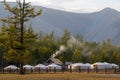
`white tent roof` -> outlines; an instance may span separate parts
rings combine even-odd
[[[90,63],[86,63],[83,65],[87,66],[91,66],[91,64]]]
[[[4,68],[5,69],[16,69],[18,68],[14,65],[10,65]]]
[[[28,69],[32,69],[34,67],[30,65],[24,65],[23,68]]]
[[[49,68],[47,69],[52,69],[56,68],[57,69],[61,69],[61,66],[60,66],[56,64],[53,63],[47,66]]]
[[[73,69],[78,69],[76,68],[80,67],[80,69],[88,69],[88,66],[90,69],[90,64],[88,63],[85,64],[81,63],[76,63],[69,65],[68,68],[69,70],[71,65],[72,70]]]
[[[101,63],[103,62],[98,62],[91,65],[92,70],[93,69],[95,68],[96,65],[98,69],[99,69],[112,68],[114,67],[119,68],[119,66],[115,64],[111,64],[106,62]]]
[[[46,69],[48,67],[42,64],[39,64],[34,67],[35,68]]]
[[[118,70],[119,66],[116,64],[111,64],[113,68],[117,68]]]
[[[75,64],[71,64],[71,66],[81,66],[79,65],[83,66],[85,64],[81,63],[73,63]]]
[[[103,65],[103,63],[101,62],[97,62],[92,64],[99,65]]]
[[[112,63],[114,64],[110,64],[113,66],[117,66],[119,65]]]

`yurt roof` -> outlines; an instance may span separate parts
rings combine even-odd
[[[4,68],[5,69],[17,69],[17,66],[13,65],[10,65]]]
[[[46,67],[46,66],[42,64],[39,64],[34,67]]]
[[[62,67],[54,63],[51,64],[47,66],[50,67]]]
[[[22,67],[27,68],[33,68],[33,66],[29,65],[25,65]]]

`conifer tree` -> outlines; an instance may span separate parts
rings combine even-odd
[[[9,61],[13,61],[12,60],[18,63],[19,63],[20,67],[20,74],[24,74],[23,66],[27,61],[28,58],[30,54],[30,50],[32,50],[31,47],[32,43],[35,39],[36,38],[36,34],[33,31],[31,27],[27,29],[25,25],[27,21],[31,20],[30,19],[35,17],[41,14],[42,10],[40,10],[36,12],[35,11],[34,7],[32,7],[31,8],[30,3],[26,3],[25,0],[16,0],[16,5],[12,7],[6,2],[6,0],[3,1],[3,2],[5,6],[5,9],[9,11],[12,15],[13,16],[11,16],[6,19],[1,19],[2,22],[7,24],[3,26],[2,27],[1,35],[5,37],[0,37],[1,38],[0,41],[2,43],[7,47],[7,50],[4,56],[5,59]]]
[[[67,46],[67,42],[70,38],[70,36],[71,36],[69,31],[66,29],[65,29],[61,38],[61,44]]]
[[[74,53],[73,54],[72,60],[74,63],[79,62],[83,61],[82,60],[82,59],[79,49],[75,49]]]

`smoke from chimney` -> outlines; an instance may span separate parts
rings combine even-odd
[[[81,42],[77,39],[75,37],[71,36],[69,40],[67,42],[67,49],[69,47],[74,48],[72,47],[77,47],[81,45]],[[53,54],[50,56],[53,58],[61,54],[66,51],[66,47],[63,45],[61,45],[58,51],[57,51]]]
[[[58,51],[55,51],[57,52],[50,57],[54,57],[53,58],[63,53],[66,49],[64,45],[61,45]]]

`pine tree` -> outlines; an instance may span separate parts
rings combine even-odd
[[[13,16],[11,16],[6,19],[1,19],[2,22],[7,24],[5,25],[7,26],[3,26],[2,28],[1,35],[5,36],[4,37],[3,39],[2,36],[0,40],[6,47],[7,45],[7,50],[4,56],[8,61],[14,60],[16,62],[20,64],[20,74],[24,74],[23,65],[26,63],[29,56],[31,52],[30,51],[32,47],[30,46],[32,46],[32,42],[35,40],[36,36],[36,35],[33,31],[31,27],[28,29],[26,28],[25,23],[30,20],[30,19],[35,17],[41,14],[42,10],[40,10],[37,12],[36,13],[34,7],[32,7],[31,8],[30,3],[26,3],[25,0],[16,0],[16,4],[17,3],[14,7],[11,7],[6,1],[6,0],[3,1],[3,2],[5,6],[5,9],[9,11],[9,12],[13,14]]]

